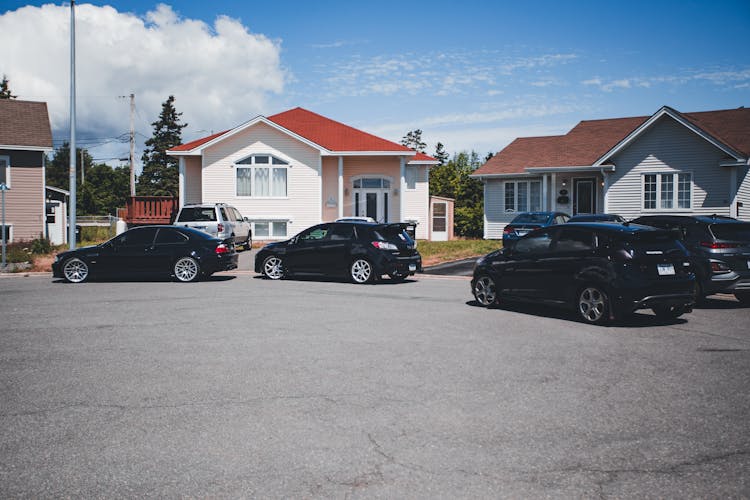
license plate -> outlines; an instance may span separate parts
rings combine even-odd
[[[675,272],[673,264],[669,263],[667,264],[657,264],[657,270],[659,275],[675,275]]]
[[[416,271],[416,264],[409,264],[408,268],[410,272],[412,271]]]

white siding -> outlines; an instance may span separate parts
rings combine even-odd
[[[202,202],[207,203],[225,202],[232,204],[245,216],[255,220],[289,218],[288,231],[289,236],[321,221],[321,159],[318,151],[293,138],[262,123],[258,123],[232,137],[222,141],[204,151],[202,174]],[[232,166],[233,162],[240,160],[251,154],[271,154],[290,163],[287,180],[287,197],[282,199],[273,199],[242,197],[237,197],[235,187],[235,170]]]
[[[400,221],[413,220],[419,221],[415,232],[418,239],[428,239],[430,219],[429,221],[429,188],[427,167],[419,166],[406,168],[417,168],[417,176],[416,189],[406,189],[402,194],[404,198],[404,213]]]
[[[750,169],[746,166],[742,167],[737,167],[737,180],[739,187],[737,199],[743,206],[738,207],[738,218],[746,221],[750,221]]]
[[[681,172],[693,174],[692,210],[673,210],[668,213],[700,215],[705,214],[729,215],[730,191],[730,169],[720,167],[719,163],[726,155],[706,141],[671,118],[665,115],[631,145],[612,159],[617,169],[610,177],[609,208],[610,213],[617,213],[628,219],[659,211],[643,211],[642,174],[649,173]]]
[[[486,181],[484,195],[484,212],[485,216],[484,239],[502,239],[503,228],[509,223],[516,214],[512,212],[505,212],[504,207],[504,183],[500,180],[491,179]]]

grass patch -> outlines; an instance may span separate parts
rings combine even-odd
[[[427,266],[449,261],[457,260],[481,256],[498,249],[502,247],[502,242],[497,240],[469,239],[464,240],[434,241],[419,240],[418,245],[418,250],[422,256],[423,265]]]

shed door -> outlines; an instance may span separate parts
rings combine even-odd
[[[447,224],[447,202],[434,201],[432,204],[432,241],[448,241]]]

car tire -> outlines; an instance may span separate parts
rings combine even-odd
[[[656,306],[651,308],[657,318],[662,319],[675,319],[683,315],[686,311],[686,306]]]
[[[608,296],[601,286],[590,284],[581,288],[577,294],[576,309],[579,317],[584,323],[600,325],[606,323],[609,319],[610,309],[611,305]]]
[[[738,291],[734,293],[734,294],[736,298],[741,304],[746,305],[750,305],[750,291]]]
[[[176,261],[173,267],[173,273],[176,279],[181,282],[193,282],[198,280],[201,276],[200,265],[193,257],[182,257]]]
[[[359,284],[363,284],[371,282],[374,278],[374,272],[373,267],[369,260],[363,258],[359,258],[354,260],[350,266],[350,276],[353,282]]]
[[[252,248],[252,241],[251,236],[249,233],[248,236],[244,242],[243,245],[246,251],[247,250],[251,250]]]
[[[278,280],[284,277],[283,259],[280,257],[272,255],[265,258],[262,265],[262,273],[266,278],[274,280]]]
[[[63,263],[62,269],[65,280],[71,283],[80,283],[86,281],[89,275],[89,268],[87,264],[80,259],[75,257],[67,260]]]
[[[694,289],[693,297],[695,306],[704,302],[706,295],[702,286],[700,283],[696,282]]]
[[[489,307],[498,303],[497,288],[494,280],[489,275],[482,275],[475,281],[472,287],[472,292],[477,302],[483,307]]]

